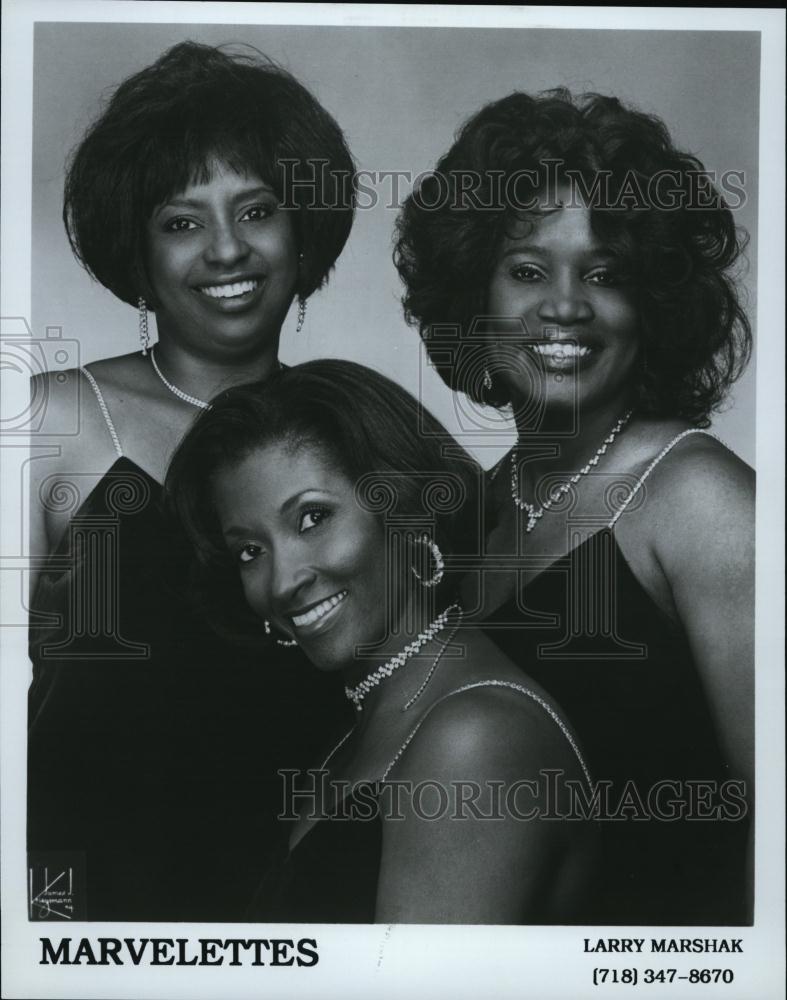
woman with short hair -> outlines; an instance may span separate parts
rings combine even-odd
[[[282,749],[304,753],[330,719],[331,693],[300,694],[297,661],[280,670],[279,655],[242,654],[216,637],[187,601],[187,561],[176,530],[161,510],[161,488],[173,451],[196,417],[222,388],[265,378],[277,370],[282,325],[295,299],[301,328],[308,298],[326,282],[351,229],[354,204],[353,160],[337,123],[301,83],[251,48],[223,49],[184,41],[121,84],[75,151],[66,176],[64,218],[72,249],[91,275],[139,312],[139,350],[63,373],[49,373],[35,380],[33,391],[45,398],[45,421],[35,441],[58,446],[32,464],[31,549],[34,555],[52,554],[32,599],[33,684],[30,695],[28,847],[34,852],[69,854],[75,866],[80,903],[89,919],[238,919],[245,905],[249,879],[271,845],[279,805],[273,778]],[[77,400],[80,433],[58,438],[67,410]],[[283,709],[297,699],[304,709],[295,724],[281,727]],[[158,340],[152,343],[149,314],[155,313]],[[322,696],[319,715],[310,714]]]

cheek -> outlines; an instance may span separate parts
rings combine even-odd
[[[368,522],[365,518],[356,520],[345,529],[333,542],[332,562],[339,572],[351,579],[355,578],[358,584],[364,588],[365,595],[374,600],[372,592],[384,586],[387,560],[384,533],[376,521]]]
[[[487,301],[487,310],[492,314],[497,313],[504,314],[510,306],[513,298],[510,288],[502,277],[494,274],[490,283]]]
[[[239,571],[240,582],[246,602],[254,613],[261,618],[266,617],[266,608],[265,585],[262,573],[249,570],[243,572]]]
[[[490,284],[486,309],[489,314],[507,317],[525,317],[535,308],[539,305],[540,300],[538,295],[531,286],[512,282],[509,275],[500,275],[493,278]]]
[[[620,340],[629,342],[633,345],[638,345],[639,339],[639,314],[635,303],[626,296],[613,301],[606,304],[605,315],[606,323],[609,329],[615,332]]]
[[[177,252],[170,247],[163,247],[159,242],[152,242],[146,247],[145,263],[149,281],[153,289],[158,292],[166,292],[167,287],[173,283],[183,271],[185,267],[185,253]]]
[[[268,229],[260,236],[258,244],[259,251],[272,263],[276,264],[282,271],[291,272],[294,279],[298,265],[298,254],[294,231],[289,218],[279,215],[275,224]]]

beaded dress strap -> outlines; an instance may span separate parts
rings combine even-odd
[[[647,478],[659,464],[680,441],[691,434],[703,434],[720,441],[717,436],[706,430],[699,428],[690,428],[680,433],[668,442],[647,468],[623,501],[607,527],[613,529],[617,521],[642,488]]]
[[[524,686],[511,682],[496,680],[489,680],[470,683],[446,694],[436,701],[427,711],[405,740],[385,770],[379,781],[384,782],[392,769],[399,760],[432,710],[445,699],[462,692],[482,687],[494,687],[511,689],[525,695],[545,710],[560,729],[571,747],[580,765],[588,785],[592,787],[592,780],[588,769],[576,742],[563,721],[549,704],[537,694]]]
[[[100,389],[93,375],[85,367],[80,367],[79,371],[85,376],[92,388],[103,416],[114,446],[117,456],[123,458],[123,453],[120,442],[109,412]]]

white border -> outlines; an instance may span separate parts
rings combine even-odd
[[[91,0],[76,2],[6,0],[3,9],[2,316],[30,316],[30,249],[33,29],[34,21],[108,21],[176,23],[373,25],[688,30],[757,30],[762,32],[758,321],[760,337],[757,389],[758,546],[757,551],[757,764],[758,794],[756,908],[754,929],[692,929],[681,936],[743,937],[745,954],[733,963],[696,956],[696,966],[733,965],[737,974],[734,986],[639,987],[652,997],[724,996],[738,1000],[763,1000],[784,995],[784,884],[783,573],[784,427],[784,10],[750,9],[475,7],[318,4],[157,3]],[[505,928],[369,927],[277,928],[278,937],[318,937],[321,963],[313,969],[257,968],[44,967],[37,964],[40,936],[113,936],[266,937],[265,926],[28,924],[24,904],[24,824],[18,810],[2,809],[3,997],[48,997],[342,997],[486,997],[580,998],[607,994],[589,984],[593,957],[580,954],[584,935],[650,936],[647,929]],[[26,657],[24,630],[11,627],[0,630],[4,668],[0,677],[2,701],[2,754],[0,780],[5,803],[22,795],[27,677],[14,667]],[[22,554],[18,499],[2,493],[3,531],[2,560],[0,622],[10,622],[18,581],[14,557]],[[19,452],[2,448],[0,462],[13,461]],[[633,995],[619,986],[610,988],[612,996]],[[653,936],[670,936],[670,928],[657,928]],[[19,382],[11,384],[11,413]],[[4,476],[7,488],[18,479]]]

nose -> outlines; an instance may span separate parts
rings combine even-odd
[[[559,277],[554,281],[544,287],[544,294],[538,309],[538,316],[545,322],[552,322],[565,326],[589,321],[595,316],[584,283],[577,276],[565,274]]]
[[[211,232],[211,238],[205,250],[205,258],[208,263],[226,268],[233,265],[242,260],[248,255],[250,249],[239,228],[232,220],[223,220],[214,226]]]
[[[308,601],[307,592],[316,578],[316,573],[308,560],[304,559],[297,544],[279,550],[272,554],[272,562],[269,585],[270,589],[270,611],[276,617],[291,610]]]

